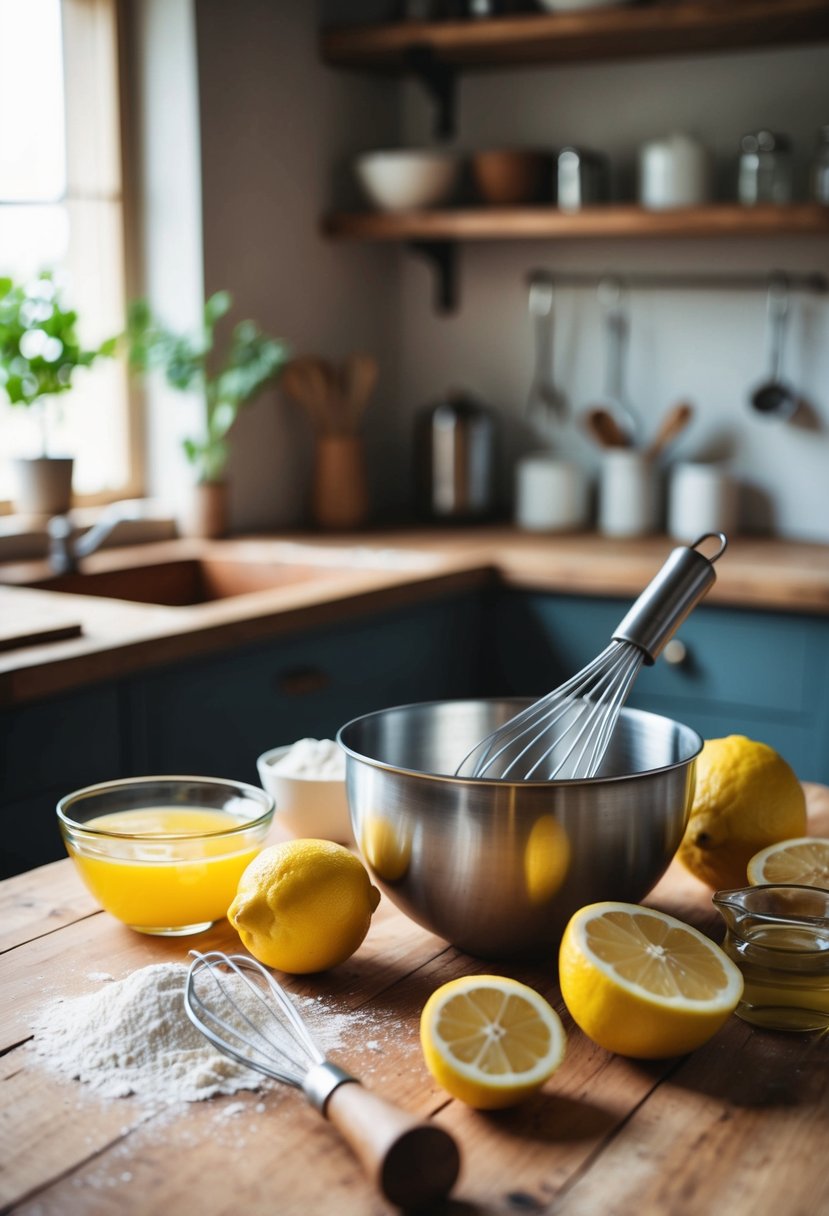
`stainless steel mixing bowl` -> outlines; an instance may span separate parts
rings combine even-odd
[[[552,957],[569,916],[582,905],[601,900],[639,901],[662,875],[680,843],[693,797],[695,760],[703,741],[693,729],[661,716],[624,708],[599,776],[570,783],[459,779],[452,775],[468,749],[530,702],[526,700],[505,699],[421,703],[383,710],[352,720],[337,735],[346,753],[347,792],[355,839],[374,877],[393,902],[418,923],[471,954],[491,959]]]

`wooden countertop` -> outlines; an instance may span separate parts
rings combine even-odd
[[[726,1213],[736,1216],[818,1213],[829,1210],[829,1173],[826,1166],[828,1035],[757,1031],[733,1016],[708,1044],[684,1058],[653,1062],[625,1060],[597,1048],[575,1028],[559,997],[554,965],[531,968],[478,963],[413,924],[384,897],[363,946],[348,963],[323,975],[288,980],[286,986],[301,997],[316,997],[345,1028],[335,1059],[374,1090],[449,1129],[460,1144],[464,1166],[452,1202],[432,1210],[447,1216],[513,1216],[519,1212],[555,1212],[557,1216]],[[240,949],[228,922],[192,939],[158,939],[134,934],[97,909],[67,859],[0,883],[0,1071],[5,1099],[0,1117],[0,1210],[20,1216],[191,1216],[222,1216],[243,1211],[247,1216],[383,1216],[389,1212],[333,1130],[295,1094],[278,1087],[149,1112],[136,1098],[105,1099],[74,1081],[59,1080],[39,1062],[28,1040],[43,1003],[92,991],[101,972],[119,979],[156,961],[185,961],[188,947]],[[496,970],[536,986],[561,1013],[569,1040],[563,1066],[534,1099],[514,1109],[485,1115],[467,1108],[435,1087],[422,1061],[417,1030],[420,1011],[429,993],[454,976]],[[674,866],[646,901],[716,934],[710,891]],[[829,789],[806,786],[812,832],[829,835]]]
[[[208,542],[177,540],[96,553],[82,564],[89,573],[114,570],[142,563],[242,554],[244,560],[273,561],[294,548],[322,554],[323,577],[189,606],[170,607],[33,589],[26,585],[46,578],[49,569],[41,562],[0,565],[0,620],[53,613],[63,623],[69,616],[81,623],[81,637],[0,652],[0,707],[57,693],[97,680],[119,677],[147,666],[168,663],[255,642],[300,628],[305,629],[498,581],[513,587],[562,593],[634,598],[654,575],[675,543],[662,536],[622,542],[590,534],[552,536],[524,533],[509,527],[381,531],[334,537],[298,534]],[[829,545],[736,537],[717,566],[718,578],[708,597],[708,603],[795,613],[829,614]]]

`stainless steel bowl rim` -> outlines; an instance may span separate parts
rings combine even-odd
[[[472,786],[499,787],[519,784],[523,787],[547,787],[551,785],[572,787],[606,785],[638,780],[650,775],[669,772],[686,765],[700,754],[705,742],[697,731],[683,723],[677,723],[697,740],[695,747],[685,758],[657,768],[610,776],[599,776],[577,780],[543,781],[458,777],[451,774],[432,773],[396,766],[357,751],[344,742],[343,733],[359,724],[396,712],[418,709],[426,711],[430,708],[448,704],[444,699],[435,701],[407,703],[360,715],[343,724],[336,733],[336,740],[349,757],[383,771],[411,776],[444,784],[448,782],[467,788]],[[533,702],[533,698],[497,697],[493,698],[466,698],[451,702],[456,705],[491,703],[514,704],[517,712]],[[658,714],[632,708],[626,708],[621,711],[627,717],[665,721],[675,721]]]

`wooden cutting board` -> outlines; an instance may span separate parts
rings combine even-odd
[[[0,596],[0,652],[16,648],[41,644],[81,636],[82,624],[70,610],[60,605],[55,605],[51,597],[17,588],[4,590]]]

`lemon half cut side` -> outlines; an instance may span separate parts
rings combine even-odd
[[[665,1058],[689,1053],[712,1037],[736,1007],[744,989],[741,972],[715,943],[693,928],[664,913],[625,903],[605,902],[586,906],[574,914],[567,926],[560,946],[559,975],[563,999],[576,1024],[595,1042],[612,1052],[637,1058]]]
[[[793,884],[829,890],[829,839],[816,837],[797,837],[769,846],[755,854],[749,861],[747,869],[748,880],[751,885],[774,884]]]
[[[433,993],[422,1010],[420,1030],[424,1059],[431,1074],[447,1092],[477,1109],[495,1109],[514,1105],[535,1093],[555,1071],[563,1060],[566,1038],[560,1018],[545,999],[532,988],[505,976],[478,975],[462,977],[447,983]]]

